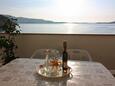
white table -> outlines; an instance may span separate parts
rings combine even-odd
[[[43,61],[45,60],[37,59],[30,59],[20,58],[15,60],[14,60],[6,65],[1,67],[0,70],[0,86],[115,86],[115,79],[109,71],[101,64],[97,62],[78,61],[69,61],[68,63],[69,65],[72,69],[72,78],[64,78],[60,80],[52,79],[46,79],[40,76],[36,73],[35,65],[43,64]]]

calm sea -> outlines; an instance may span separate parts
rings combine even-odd
[[[22,29],[21,33],[39,33],[48,34],[46,33],[51,34],[115,34],[115,24],[20,24],[21,29],[20,27],[21,31]]]

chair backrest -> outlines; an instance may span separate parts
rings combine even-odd
[[[56,49],[37,49],[32,55],[30,58],[36,58],[41,59],[45,59],[47,52],[54,53],[55,52],[59,53],[60,52]]]
[[[81,49],[69,49],[67,50],[69,57],[70,60],[74,60],[87,61],[92,61],[92,59],[89,53],[88,52],[88,51]]]

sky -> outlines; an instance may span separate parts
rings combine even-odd
[[[73,22],[102,22],[115,21],[115,0],[0,0],[0,14],[4,14],[11,15],[18,17],[26,17],[33,18],[44,19],[56,21]]]

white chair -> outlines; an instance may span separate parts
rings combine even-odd
[[[87,61],[92,61],[92,59],[89,53],[87,53],[89,52],[83,49],[69,49],[67,50],[69,57],[70,60],[74,60]]]
[[[54,54],[55,52],[58,53],[60,52],[56,49],[37,49],[32,55],[30,58],[36,58],[41,59],[45,59],[47,52],[50,52],[51,55],[51,53]]]

